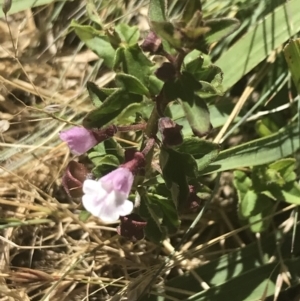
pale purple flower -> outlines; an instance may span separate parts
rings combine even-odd
[[[86,152],[90,149],[94,147],[98,142],[95,137],[92,131],[82,127],[73,127],[67,130],[63,131],[62,130],[59,134],[61,140],[65,141],[68,145],[72,153],[76,155],[80,155]]]
[[[120,167],[96,181],[88,179],[83,182],[83,189],[84,195],[82,198],[82,202],[85,209],[93,215],[99,218],[104,222],[110,223],[111,222],[116,222],[120,216],[124,216],[130,214],[133,209],[133,204],[128,198],[133,182],[134,177],[131,171],[128,168]]]

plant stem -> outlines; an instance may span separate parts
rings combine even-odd
[[[144,130],[146,128],[146,124],[144,123],[138,123],[140,124],[136,124],[124,126],[116,126],[117,130],[117,131],[121,132],[136,131]]]

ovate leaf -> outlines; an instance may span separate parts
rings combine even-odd
[[[153,64],[146,56],[141,49],[138,44],[137,44],[130,46],[123,49],[122,57],[121,61],[124,73],[131,75],[137,78],[144,86],[148,87],[149,85],[149,77],[151,73],[151,69],[149,68],[154,65]]]
[[[285,186],[281,191],[282,194],[285,202],[292,204],[300,205],[300,185],[296,182],[292,183],[291,183]]]
[[[234,180],[233,182],[236,189],[237,189],[239,201],[240,202],[244,199],[245,195],[252,187],[252,181],[247,175],[245,172],[239,170],[235,170],[237,171],[234,171]]]
[[[115,54],[115,50],[111,45],[106,35],[100,31],[97,30],[91,26],[77,24],[73,19],[70,26],[74,28],[75,32],[82,41],[93,51],[101,58],[103,59],[105,64],[110,68],[112,68],[114,60]]]
[[[183,72],[181,77],[180,77],[178,86],[179,92],[179,96],[181,100],[182,107],[184,111],[186,119],[189,123],[194,135],[201,137],[207,134],[211,130],[210,115],[207,105],[204,100],[195,94],[202,89],[202,84],[197,81],[192,75],[186,72]]]
[[[163,214],[163,218],[162,223],[166,226],[168,230],[172,232],[177,229],[180,224],[176,208],[174,204],[171,199],[161,196],[157,194],[153,194],[149,193],[148,196],[151,201],[151,203],[156,204],[159,208],[160,212],[164,213]]]
[[[147,220],[147,224],[145,228],[145,233],[147,238],[156,243],[160,243],[165,237],[167,232],[165,228],[161,224],[163,217],[163,215],[159,208],[156,204],[152,203],[145,191],[143,192],[141,194],[141,203],[139,207],[139,213],[143,219]]]
[[[254,211],[258,198],[258,196],[256,192],[252,190],[248,190],[244,195],[242,199],[240,200],[239,201],[239,216],[244,219],[248,219]]]
[[[118,34],[122,42],[124,42],[128,45],[132,45],[137,43],[139,39],[139,30],[137,26],[130,26],[126,24],[122,23],[119,23],[115,28],[115,30]]]
[[[129,93],[130,93],[149,96],[149,92],[147,88],[142,84],[140,80],[135,77],[131,75],[122,73],[118,73],[115,78],[116,83],[119,87],[123,88],[123,90],[128,92]]]
[[[165,21],[166,19],[166,13],[167,5],[166,0],[151,0],[149,6],[149,10],[148,15],[150,22],[157,21]]]
[[[195,135],[199,137],[205,136],[210,131],[212,127],[210,121],[210,116],[208,108],[204,100],[199,97],[200,96],[194,95],[191,97],[185,97],[183,98],[181,103],[186,117],[189,123],[194,134]]]
[[[176,49],[177,49],[181,48],[184,42],[183,39],[184,39],[183,34],[170,22],[164,21],[162,22],[152,22],[152,26],[155,31],[157,35],[166,41],[172,46]]]
[[[199,0],[185,0],[186,3],[184,7],[182,16],[181,20],[187,23],[191,20],[194,15],[194,14],[197,10],[201,11],[202,7],[201,6],[201,1]]]
[[[239,216],[246,221],[251,224],[250,228],[253,233],[262,232],[266,230],[270,224],[271,218],[265,220],[265,217],[270,216],[272,212],[274,207],[274,203],[271,199],[266,196],[262,194],[258,194],[253,190],[248,190],[244,196],[244,197],[239,203]]]
[[[106,156],[99,157],[98,156],[97,161],[95,157],[93,159],[94,162],[97,162],[96,166],[92,169],[93,174],[98,178],[110,172],[119,166],[120,162],[117,157],[116,157],[112,155],[104,155]]]
[[[90,97],[95,107],[99,107],[105,99],[116,91],[118,89],[112,88],[99,88],[95,83],[91,82],[87,82],[87,89]]]
[[[191,155],[183,153],[178,152],[172,149],[168,149],[162,148],[160,154],[159,161],[160,159],[160,165],[162,169],[163,177],[165,181],[166,185],[171,192],[172,196],[175,206],[179,206],[185,203],[189,193],[187,177],[193,178],[197,178],[197,168],[196,163],[194,159]]]
[[[118,89],[105,100],[100,107],[92,111],[85,117],[83,121],[83,125],[88,128],[100,128],[109,123],[113,120],[118,117],[121,112],[128,106],[134,103],[138,103],[142,101],[142,95],[131,94],[121,89]]]
[[[275,162],[270,164],[269,167],[270,168],[275,170],[279,172],[286,183],[296,180],[296,173],[294,172],[296,161],[294,158],[287,158],[279,160],[278,160]]]

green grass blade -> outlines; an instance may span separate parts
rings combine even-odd
[[[48,3],[56,2],[56,0],[13,0],[12,3],[11,9],[9,10],[8,14],[12,14],[15,13],[38,6],[45,5],[50,4]],[[0,18],[4,17],[4,14],[1,8],[0,12]],[[0,0],[0,5],[2,8],[2,6],[5,1],[6,0]]]
[[[215,64],[221,68],[224,73],[223,88],[226,90],[233,86],[241,78],[266,58],[271,52],[273,50],[277,48],[291,37],[300,31],[300,17],[299,0],[292,0],[279,7],[269,14],[256,26],[241,38],[217,60]]]
[[[294,39],[296,40],[292,40],[285,46],[284,50],[284,54],[290,71],[296,88],[299,95],[300,95],[300,39]]]
[[[200,173],[205,174],[213,172],[217,172],[239,168],[249,166],[255,166],[269,163],[290,155],[299,149],[300,145],[299,137],[300,133],[297,123],[287,127],[282,131],[270,136],[254,140],[221,152],[217,159]]]

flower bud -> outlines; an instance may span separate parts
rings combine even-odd
[[[142,219],[139,215],[133,213],[127,216],[124,216],[120,218],[121,223],[119,227],[117,227],[117,233],[122,236],[127,238],[134,242],[138,240],[140,240],[144,238],[144,228],[146,227],[147,223],[147,222]]]
[[[83,195],[82,188],[83,183],[86,179],[89,173],[86,167],[82,164],[75,161],[70,161],[63,176],[62,180],[62,184],[65,190],[70,197],[80,197]]]
[[[158,124],[158,129],[161,134],[162,138],[162,144],[168,147],[172,147],[181,144],[183,141],[183,139],[181,131],[183,127],[183,126],[179,125],[173,121],[173,120],[168,117],[164,117],[159,119]]]
[[[146,52],[150,52],[150,54],[156,54],[160,52],[163,48],[162,42],[160,38],[152,31],[151,30],[141,45],[141,49]]]
[[[74,127],[64,131],[60,132],[60,139],[67,143],[72,153],[76,155],[80,155],[83,154],[95,146],[99,143],[111,137],[113,137],[117,130],[116,126],[112,125],[102,129],[97,130],[92,130],[81,127]]]
[[[166,62],[164,62],[155,72],[156,77],[164,82],[173,81],[176,79],[176,70],[172,63]]]
[[[121,165],[121,167],[124,167],[128,169],[135,175],[137,174],[139,170],[145,166],[145,155],[141,152],[136,151],[133,155],[132,159],[128,161]]]
[[[182,211],[188,213],[194,212],[198,212],[203,206],[203,200],[197,196],[196,187],[193,185],[189,185],[189,196],[186,201],[184,207],[182,207]]]

